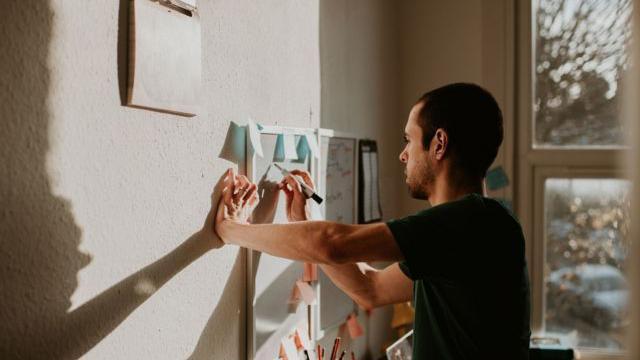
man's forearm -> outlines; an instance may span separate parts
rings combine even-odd
[[[332,281],[335,285],[343,291],[360,306],[366,309],[370,309],[376,307],[375,275],[378,270],[364,263],[358,263],[354,264],[334,265],[320,265],[323,271]]]
[[[315,263],[330,263],[330,256],[327,241],[332,223],[323,221],[308,221],[285,224],[242,224],[230,221],[224,221],[217,229],[218,234],[225,242],[264,252],[275,256]]]

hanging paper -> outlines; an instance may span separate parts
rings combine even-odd
[[[308,147],[312,155],[317,159],[319,159],[320,153],[320,152],[317,140],[314,134],[305,134],[304,138],[305,138],[308,145]]]
[[[299,280],[296,284],[299,290],[301,296],[303,300],[307,305],[311,305],[315,303],[315,301],[316,297],[315,292],[311,286],[307,283]]]
[[[285,159],[284,134],[278,134],[277,136],[276,143],[273,160],[275,162],[283,162]]]
[[[357,316],[353,313],[351,314],[350,314],[347,320],[347,328],[351,339],[354,339],[363,335],[364,333],[363,329],[362,328],[357,319]]]
[[[488,189],[494,191],[492,190],[497,190],[505,187],[509,185],[509,180],[507,175],[502,166],[498,166],[488,171],[486,177],[486,184]]]
[[[299,162],[303,163],[306,159],[310,151],[309,145],[307,140],[304,136],[299,139],[296,149],[298,162]]]
[[[298,159],[298,155],[296,149],[295,140],[295,136],[296,135],[284,133],[283,135],[284,157],[286,159],[292,160],[296,160]]]

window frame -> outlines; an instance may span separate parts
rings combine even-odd
[[[534,112],[533,108],[534,92],[534,50],[532,0],[526,1],[511,0],[515,2],[516,60],[515,82],[516,114],[515,130],[516,134],[514,183],[516,188],[514,192],[514,208],[520,220],[526,239],[526,248],[531,284],[531,298],[532,302],[531,325],[533,334],[540,333],[544,330],[544,311],[545,299],[544,272],[545,250],[544,187],[544,179],[552,177],[581,178],[615,178],[626,179],[623,170],[623,160],[629,149],[623,146],[577,147],[538,146],[534,145]],[[583,359],[622,359],[625,355],[625,351],[618,351],[587,349],[578,349]]]

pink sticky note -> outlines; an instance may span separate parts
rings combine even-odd
[[[363,335],[363,330],[357,319],[357,317],[353,313],[348,316],[347,321],[347,327],[351,338],[354,339]]]
[[[287,302],[289,304],[297,304],[301,299],[302,298],[300,290],[296,283],[294,284],[289,298]]]
[[[309,263],[304,263],[303,266],[303,276],[302,280],[306,282],[316,281],[317,279],[317,264]]]
[[[297,287],[299,290],[303,300],[307,305],[311,305],[316,302],[315,301],[316,296],[315,293],[314,289],[307,283],[303,281],[298,280],[296,283]]]

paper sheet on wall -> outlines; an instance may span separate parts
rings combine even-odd
[[[372,219],[380,219],[381,217],[379,206],[379,200],[378,177],[377,153],[370,153],[369,160],[370,158],[371,180],[371,215]]]
[[[351,339],[354,339],[363,335],[364,333],[362,327],[359,323],[357,319],[357,316],[353,313],[351,314],[350,314],[347,320],[347,328]]]
[[[300,294],[304,302],[308,305],[313,305],[315,302],[316,296],[315,292],[311,286],[307,283],[303,281],[297,281],[296,284],[300,292]]]
[[[284,139],[284,135],[282,134],[278,134],[276,138],[276,144],[274,150],[273,161],[276,162],[281,162],[285,161],[285,154]]]
[[[284,134],[283,134],[284,156],[285,159],[290,159],[294,160],[298,159],[298,155],[296,149],[295,139],[295,135],[286,133]]]
[[[319,146],[317,140],[315,136],[311,134],[306,134],[305,137],[311,153],[317,160],[319,158],[320,154]]]
[[[358,221],[361,223],[369,223],[375,221],[381,220],[382,216],[380,206],[379,191],[380,193],[378,174],[377,145],[375,141],[371,140],[360,140],[359,145],[360,159],[359,196],[359,210]]]
[[[364,221],[367,222],[372,218],[372,204],[371,189],[372,187],[371,170],[370,152],[362,152],[362,175],[364,180],[363,183],[363,201]]]

